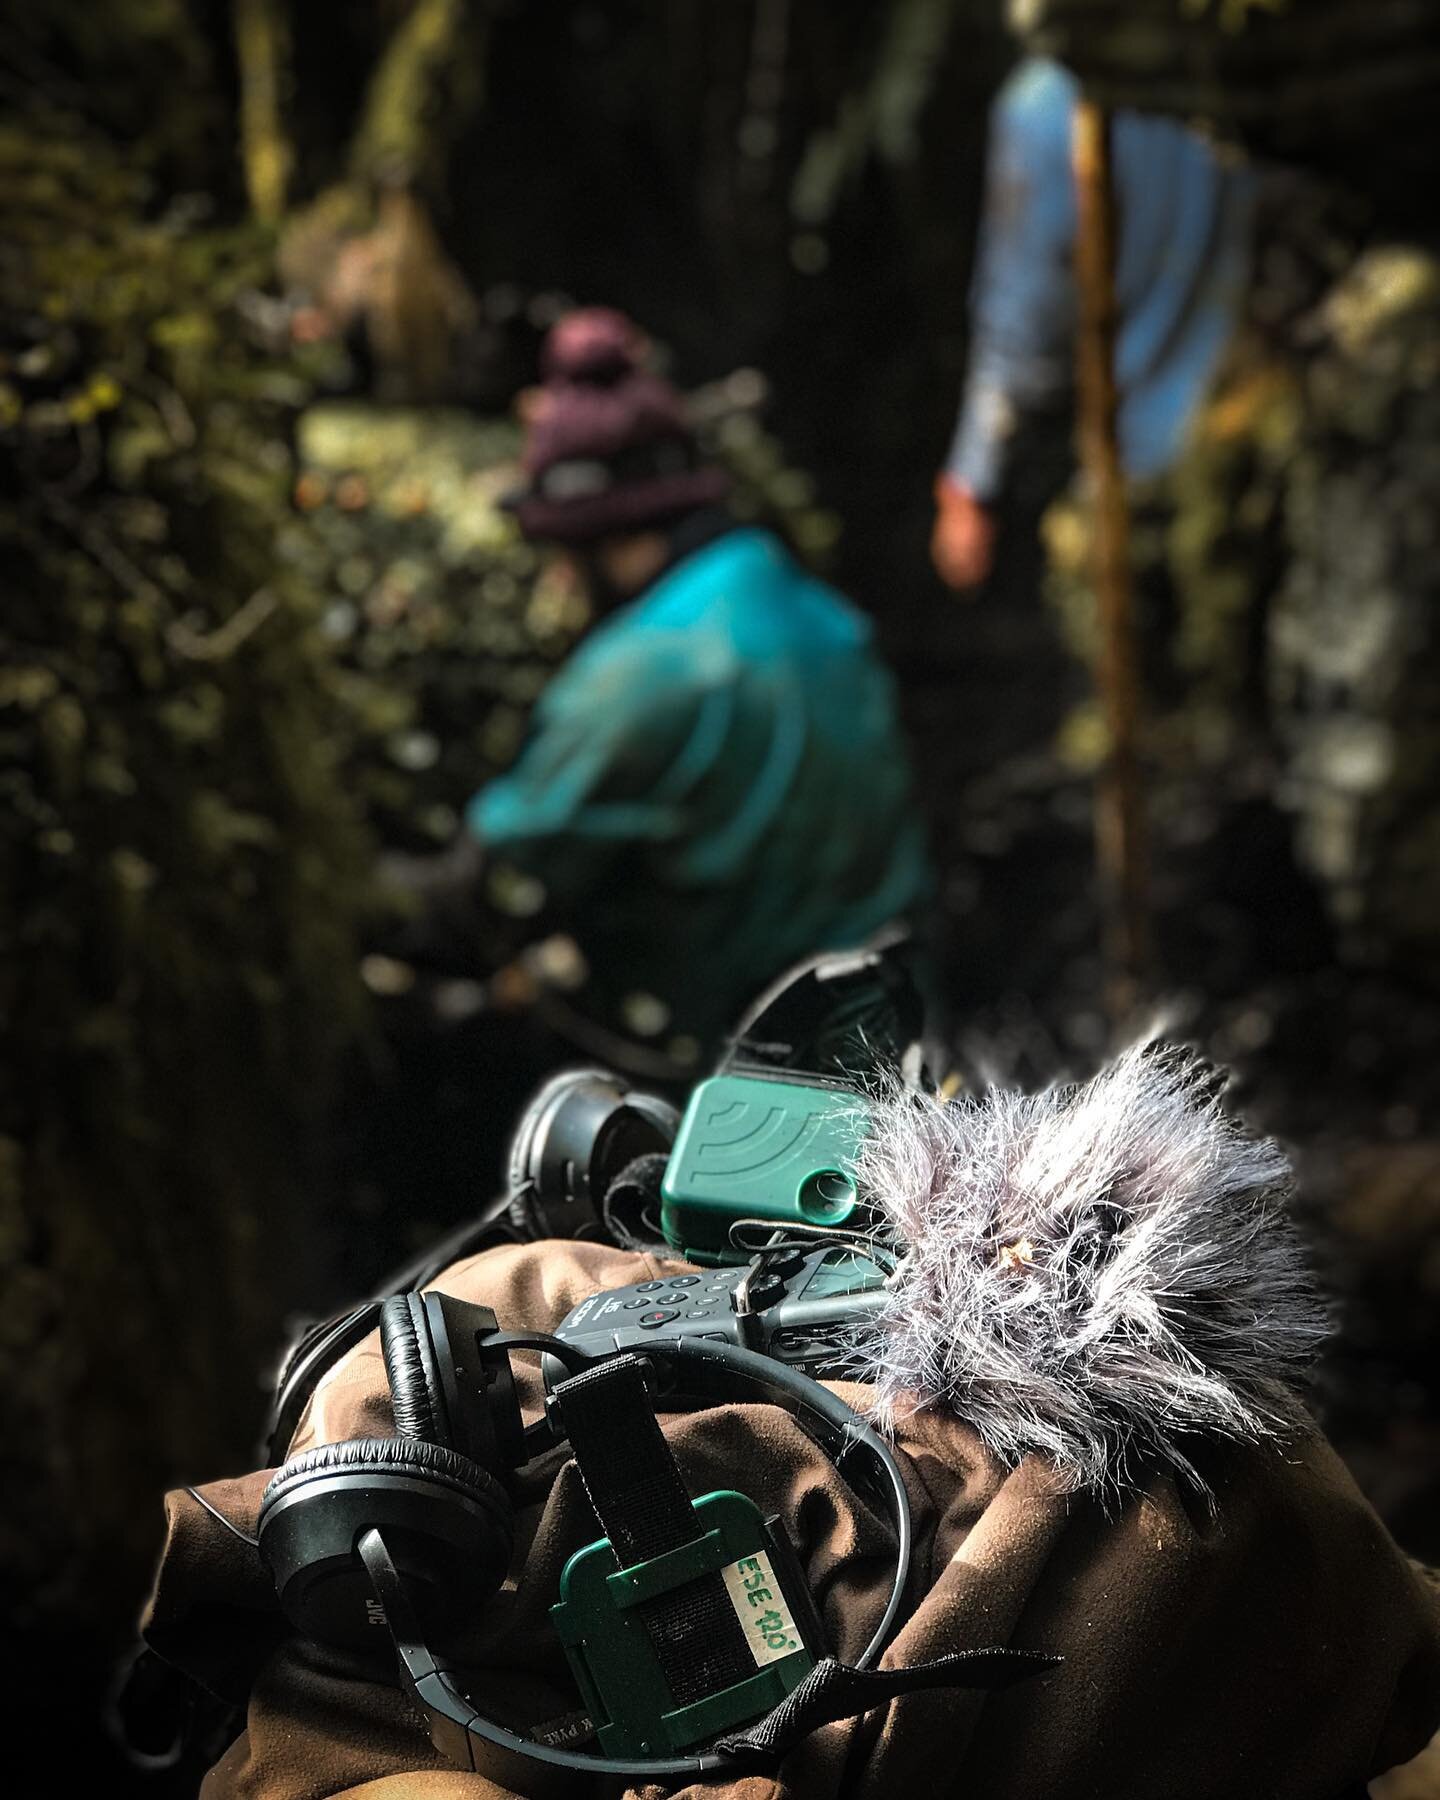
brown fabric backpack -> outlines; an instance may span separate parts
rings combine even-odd
[[[918,1410],[898,1427],[917,1537],[913,1610],[884,1659],[892,1667],[994,1643],[1064,1656],[1063,1664],[1004,1693],[918,1693],[816,1733],[770,1779],[751,1775],[713,1784],[730,1800],[892,1800],[929,1790],[1016,1800],[1337,1800],[1418,1755],[1440,1723],[1440,1598],[1399,1551],[1319,1432],[1304,1432],[1283,1448],[1214,1444],[1199,1465],[1213,1502],[1161,1473],[1110,1507],[1070,1492],[1033,1456],[1007,1470],[953,1414]],[[252,1535],[268,1470],[168,1497],[169,1535],[144,1627],[154,1649],[216,1692],[248,1695],[245,1729],[205,1780],[204,1800],[495,1800],[506,1791],[437,1757],[418,1714],[396,1687],[360,1677],[337,1656],[288,1635],[257,1555],[215,1515]],[[736,1485],[785,1520],[837,1655],[853,1659],[883,1603],[890,1567],[889,1528],[855,1496],[793,1419],[769,1406],[727,1405],[662,1420],[692,1493]],[[574,1711],[576,1696],[547,1616],[564,1562],[595,1530],[573,1463],[518,1475],[516,1554],[507,1585],[455,1649],[486,1712],[525,1727]],[[503,1324],[549,1330],[587,1294],[683,1268],[601,1246],[549,1243],[493,1250],[448,1270],[436,1287],[495,1309]],[[338,1362],[318,1386],[290,1449],[395,1431],[377,1335]],[[599,1788],[537,1769],[527,1800]],[[541,1390],[532,1366],[521,1378],[527,1416],[536,1416]],[[844,1395],[863,1411],[873,1391],[850,1385]],[[1402,1785],[1413,1773],[1376,1794],[1440,1793]]]

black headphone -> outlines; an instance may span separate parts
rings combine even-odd
[[[527,1238],[586,1238],[618,1242],[634,1249],[640,1240],[658,1238],[658,1226],[647,1234],[637,1229],[639,1222],[612,1215],[608,1203],[614,1179],[639,1158],[668,1155],[679,1127],[681,1113],[668,1101],[637,1089],[609,1070],[585,1068],[562,1071],[545,1082],[527,1108],[511,1146],[508,1174],[511,1222]]]
[[[685,1783],[735,1766],[723,1750],[646,1761],[595,1756],[525,1738],[478,1714],[429,1645],[480,1609],[504,1582],[514,1545],[513,1514],[503,1476],[565,1438],[552,1406],[536,1425],[523,1426],[509,1361],[511,1350],[543,1350],[576,1375],[602,1362],[548,1335],[500,1331],[493,1311],[435,1292],[391,1296],[381,1307],[382,1348],[399,1436],[325,1444],[297,1455],[274,1474],[262,1497],[258,1531],[259,1552],[274,1579],[282,1608],[302,1636],[347,1651],[393,1640],[404,1682],[427,1714],[433,1743],[452,1760],[513,1786],[527,1763],[660,1782]],[[856,1667],[867,1671],[877,1662],[900,1613],[910,1573],[912,1529],[907,1493],[896,1459],[878,1434],[842,1400],[810,1378],[750,1351],[702,1338],[660,1342],[644,1355],[671,1403],[757,1400],[777,1405],[796,1417],[860,1494],[889,1516],[897,1541],[894,1575],[884,1613]]]

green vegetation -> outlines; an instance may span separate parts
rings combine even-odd
[[[496,502],[515,478],[516,429],[503,419],[328,395],[357,382],[350,356],[333,336],[300,344],[276,269],[280,247],[318,278],[374,216],[364,178],[285,236],[242,218],[237,139],[254,155],[280,116],[273,107],[229,138],[214,56],[175,7],[137,1],[107,14],[97,42],[90,9],[63,9],[32,41],[4,45],[39,80],[0,130],[0,187],[11,199],[0,271],[0,529],[6,581],[0,621],[0,1000],[9,1051],[0,1067],[0,1370],[6,1446],[0,1480],[20,1500],[0,1534],[0,1570],[33,1625],[60,1633],[104,1610],[122,1632],[171,1481],[246,1462],[259,1404],[256,1372],[274,1351],[284,1316],[323,1280],[313,1229],[325,1206],[324,1127],[340,1056],[368,1030],[358,943],[375,909],[376,848],[437,849],[452,837],[463,802],[516,752],[533,699],[587,620],[574,595],[520,541]],[[764,385],[746,374],[696,397],[702,428],[737,470],[744,509],[780,514],[809,551],[822,553],[835,529],[754,416]],[[358,139],[391,167],[402,149],[384,122],[405,94],[441,79],[436,37],[453,10],[418,8],[379,61]],[[406,283],[392,315],[368,292],[371,348],[391,348],[401,386],[434,358],[424,331],[455,326],[463,311],[416,312]],[[446,293],[458,283],[412,204],[391,219]],[[273,216],[289,151],[273,145],[260,186]],[[139,97],[170,85],[178,101],[141,120]],[[236,23],[274,25],[274,8],[247,6]],[[84,1415],[84,1429],[55,1434],[52,1421]]]

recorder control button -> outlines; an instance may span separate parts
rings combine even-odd
[[[656,1329],[670,1322],[680,1315],[673,1310],[655,1310],[642,1315],[638,1321],[639,1326],[643,1329],[651,1330]]]

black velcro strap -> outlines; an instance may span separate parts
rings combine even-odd
[[[673,1456],[656,1419],[645,1384],[643,1362],[629,1355],[614,1357],[558,1385],[555,1392],[574,1458],[589,1500],[622,1568],[649,1560],[704,1535]],[[757,1666],[720,1574],[711,1573],[637,1607],[678,1706],[689,1705],[753,1675]]]
[[[556,1386],[564,1429],[591,1504],[623,1567],[649,1559],[701,1535],[688,1492],[656,1418],[645,1382],[645,1364],[635,1355],[614,1356]]]
[[[826,1657],[791,1693],[762,1720],[742,1732],[719,1739],[714,1747],[736,1760],[758,1768],[773,1768],[803,1739],[822,1726],[857,1715],[909,1693],[946,1688],[1001,1689],[1058,1664],[1062,1658],[999,1648],[952,1653],[908,1668],[860,1670]]]
[[[601,1213],[607,1232],[623,1248],[640,1251],[670,1249],[665,1244],[659,1227],[663,1178],[670,1160],[667,1153],[647,1153],[634,1158],[614,1177],[601,1200]]]

